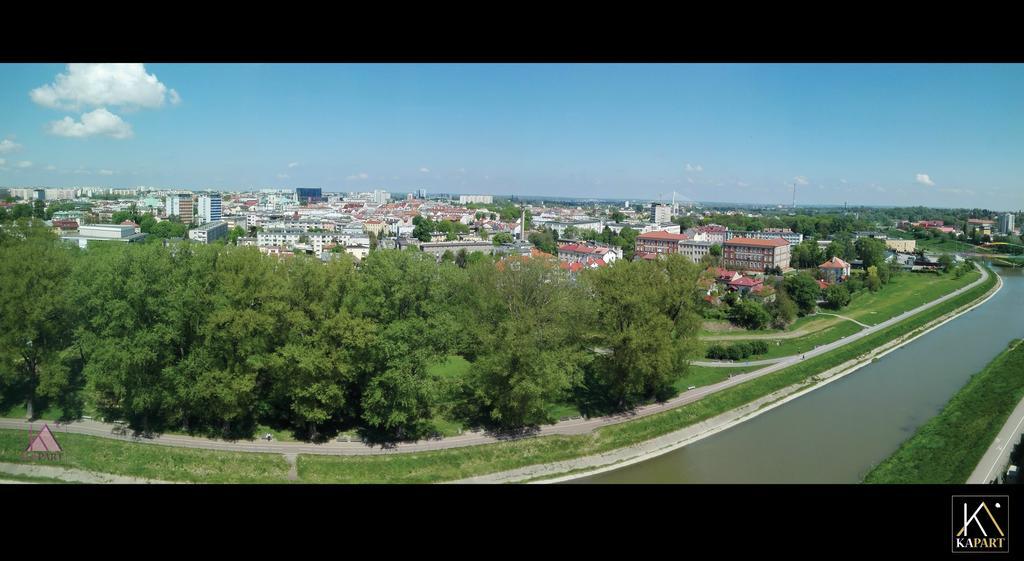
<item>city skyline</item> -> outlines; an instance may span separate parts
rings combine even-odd
[[[374,191],[514,194],[572,198],[662,200],[701,201],[789,205],[795,183],[797,205],[844,205],[975,207],[1014,211],[1024,205],[1019,154],[1024,146],[1024,112],[1016,101],[1024,91],[1024,74],[1020,65],[965,64],[641,64],[170,64],[122,65],[0,64],[0,185],[5,187],[138,186],[226,191],[265,188],[321,187],[325,192]]]

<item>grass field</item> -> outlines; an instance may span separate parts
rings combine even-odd
[[[241,483],[286,483],[289,467],[282,455],[236,452],[223,452],[199,449],[179,448],[152,444],[136,443],[62,432],[54,432],[65,452],[64,462],[40,461],[34,463],[159,480],[216,483],[236,482]],[[26,463],[21,454],[27,444],[26,431],[0,430],[0,462]]]
[[[1012,411],[1024,396],[1024,346],[1017,340],[980,372],[974,375],[962,389],[952,397],[941,413],[927,422],[891,456],[870,471],[865,478],[866,483],[927,483],[960,484],[965,483],[1003,426]]]
[[[948,239],[936,238],[934,239],[919,239],[916,244],[916,248],[925,250],[929,252],[946,252],[950,253],[963,252],[974,252],[985,253],[990,251],[989,249],[972,245],[964,242],[950,240]]]
[[[980,272],[975,270],[963,275],[960,279],[956,279],[952,274],[904,273],[897,275],[881,290],[875,293],[860,291],[853,299],[849,305],[837,313],[869,325],[875,325],[916,307],[931,301],[973,282],[980,277]]]

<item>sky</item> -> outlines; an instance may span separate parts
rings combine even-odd
[[[0,187],[146,186],[193,189],[224,189],[320,187],[329,192],[386,190],[608,198],[681,200],[790,205],[794,183],[799,204],[918,205],[1016,210],[1024,206],[1024,64],[193,64],[0,64]]]

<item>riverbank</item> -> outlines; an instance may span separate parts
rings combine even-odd
[[[1014,409],[1024,397],[1024,345],[1016,339],[1010,347],[1001,353],[980,372],[974,375],[963,388],[952,397],[940,413],[925,424],[893,454],[869,472],[863,481],[867,483],[928,483],[961,484],[968,481]]]
[[[872,342],[880,342],[889,336],[892,340],[864,354],[759,399],[752,403],[709,420],[698,427],[687,427],[656,439],[615,453],[575,460],[544,468],[539,467],[468,479],[466,483],[503,482],[527,482],[554,483],[587,477],[615,470],[669,453],[730,428],[844,377],[903,346],[988,301],[1002,288],[1002,280],[995,275],[993,284],[977,288],[982,292],[963,295],[958,301],[915,317],[871,337]],[[897,329],[902,329],[902,334],[896,334]]]

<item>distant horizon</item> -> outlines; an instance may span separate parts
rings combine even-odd
[[[230,185],[316,185],[329,192],[442,190],[454,193],[537,191],[563,198],[670,199],[674,190],[683,202],[720,199],[789,206],[795,183],[798,205],[834,204],[1016,209],[1024,207],[1024,112],[1024,64],[581,64],[399,64],[0,64],[0,184],[46,184],[65,189],[92,177],[122,189],[141,184],[179,185],[188,190],[235,189]]]
[[[705,200],[707,201],[677,201],[677,204],[722,207],[732,206],[776,210],[799,210],[803,208],[827,209],[832,208],[931,208],[941,210],[970,210],[977,209],[986,210],[996,213],[1023,213],[1024,208],[1011,209],[976,206],[945,206],[914,204],[850,204],[845,202],[833,203],[815,203],[797,204],[796,208],[780,203],[771,203],[720,201]],[[617,203],[622,202],[655,203],[671,205],[671,200],[661,201],[642,198],[530,195],[489,193],[476,191],[465,192],[441,191],[432,192],[427,190],[428,197],[442,195],[478,195],[491,196],[497,199],[523,199],[531,201]],[[213,188],[198,189],[181,187],[145,186],[118,187],[97,185],[85,186],[37,186],[0,186],[0,190],[5,189],[145,189],[159,191],[190,191],[194,193],[214,192],[219,193],[254,193],[262,190],[293,191],[298,188],[278,187],[260,187],[243,189]],[[321,188],[323,194],[343,194],[365,192],[372,192],[374,189],[358,191],[328,191]],[[407,191],[403,190],[393,191],[378,189],[391,193],[393,202],[399,202],[405,199],[394,198],[394,193],[415,194],[416,190]]]

